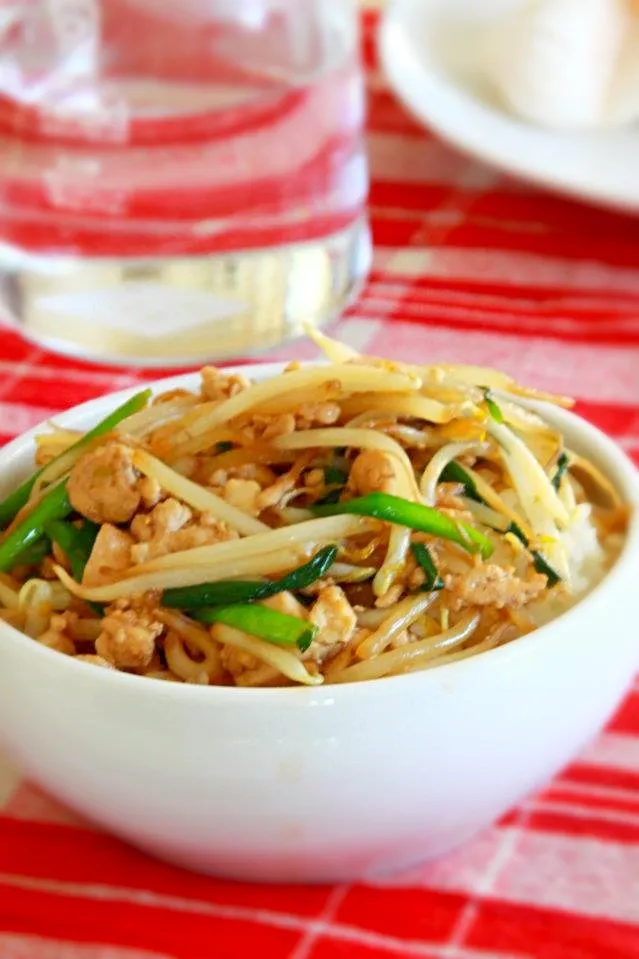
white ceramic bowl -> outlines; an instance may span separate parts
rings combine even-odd
[[[593,737],[617,707],[639,667],[639,519],[635,515],[623,555],[605,581],[569,613],[529,637],[471,659],[422,673],[339,687],[268,689],[209,688],[165,683],[99,669],[47,649],[0,622],[0,742],[33,780],[84,816],[155,855],[198,870],[251,880],[306,881],[343,880],[374,875],[443,853],[473,836],[560,770]],[[594,458],[630,503],[639,507],[639,480],[634,467],[608,438],[571,414],[553,410],[546,414],[566,432],[572,446]],[[35,430],[0,451],[0,496],[12,488],[31,468]],[[127,394],[90,402],[58,419],[70,428],[88,428]],[[251,376],[274,375],[274,367],[251,367]],[[169,382],[193,386],[192,376]]]

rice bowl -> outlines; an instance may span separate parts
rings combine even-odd
[[[156,681],[115,669],[99,669],[40,644],[3,621],[0,625],[0,739],[10,754],[39,785],[86,817],[149,852],[194,869],[244,879],[286,881],[326,881],[376,875],[449,850],[487,826],[560,769],[592,738],[618,705],[639,666],[637,570],[639,563],[639,529],[634,513],[620,555],[604,579],[570,610],[533,632],[485,652],[432,669],[377,680],[279,688],[242,688]],[[562,432],[575,454],[589,458],[611,481],[624,503],[636,510],[639,498],[636,470],[611,441],[567,411],[542,407],[542,415]],[[32,469],[34,437],[46,431],[40,427],[0,451],[0,495],[7,495]],[[133,393],[89,403],[59,418],[58,424],[69,430],[87,430]],[[197,377],[183,377],[160,384],[155,391],[197,389]],[[249,376],[276,376],[281,368],[250,368]]]

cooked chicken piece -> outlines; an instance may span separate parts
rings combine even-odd
[[[325,588],[320,593],[309,614],[309,621],[318,627],[318,634],[304,655],[304,659],[308,659],[320,664],[328,657],[337,652],[343,645],[351,640],[357,627],[357,617],[346,596],[342,589],[338,586],[333,585]]]
[[[296,425],[299,430],[306,430],[314,427],[331,426],[338,422],[341,415],[341,408],[336,402],[316,402],[302,405],[295,415]]]
[[[329,576],[325,576],[317,580],[300,591],[304,596],[311,597],[317,596],[324,589],[335,584],[335,579]],[[349,590],[353,587],[349,586]]]
[[[205,400],[214,401],[221,401],[229,398],[244,390],[250,386],[250,382],[244,377],[240,375],[229,375],[214,367],[204,367],[201,372],[202,386],[202,395]]]
[[[325,473],[324,469],[318,468],[314,468],[306,472],[304,479],[304,485],[310,488],[323,488],[325,484]]]
[[[464,495],[464,488],[462,484],[458,483],[452,483],[442,482],[437,487],[436,507],[457,511],[463,511],[467,512],[467,507],[459,497]]]
[[[67,556],[59,545],[53,540],[51,545],[52,549],[52,556],[44,559],[54,560],[56,564],[60,565],[69,572],[70,570],[70,564]]]
[[[78,660],[83,661],[102,668],[113,669],[115,668],[113,664],[99,656],[91,654],[84,654],[74,657]]]
[[[310,457],[313,454],[303,454],[301,459],[288,471],[277,479],[273,484],[262,491],[257,498],[257,506],[260,512],[267,509],[277,506],[285,495],[296,488],[301,476],[305,469]]]
[[[171,462],[171,467],[174,471],[187,478],[192,479],[197,471],[198,465],[198,461],[196,456],[185,456]]]
[[[547,586],[547,578],[541,574],[533,574],[527,581],[517,577],[513,568],[503,568],[494,564],[483,564],[471,569],[467,574],[445,575],[444,580],[450,607],[454,612],[464,608],[490,606],[500,609],[505,607],[520,608],[538,597]]]
[[[221,662],[226,672],[231,678],[234,684],[241,687],[254,686],[276,686],[291,685],[290,681],[274,667],[249,653],[228,645],[222,645]]]
[[[142,600],[132,603],[128,600],[118,600],[108,608],[102,622],[102,630],[95,644],[96,653],[101,657],[118,668],[140,668],[148,666],[152,662],[155,651],[155,641],[163,632],[165,626],[154,617],[152,606]]]
[[[71,629],[78,619],[77,614],[69,611],[51,616],[49,628],[37,639],[41,644],[68,655],[75,655],[75,645],[69,634]]]
[[[150,514],[139,514],[133,520],[130,527],[131,532],[138,541],[148,543],[160,536],[170,535],[181,529],[192,520],[193,514],[189,508],[173,498],[169,498],[155,507]]]
[[[278,416],[272,417],[263,430],[262,437],[265,441],[295,432],[296,424],[295,416],[291,413],[286,413]],[[255,420],[263,419],[256,416]]]
[[[393,605],[401,599],[405,592],[417,589],[425,582],[425,575],[423,569],[419,566],[414,558],[413,554],[409,552],[406,557],[403,567],[398,573],[394,582],[384,594],[375,599],[375,607],[382,609],[387,608]]]
[[[284,591],[262,601],[261,604],[284,614],[303,619],[308,619],[308,611],[296,598],[290,591]]]
[[[399,493],[399,464],[393,456],[385,452],[376,450],[364,450],[357,456],[352,465],[349,477],[349,488],[356,495],[364,495],[378,491],[393,494]]]
[[[282,413],[284,414],[268,415],[255,414],[248,423],[241,430],[243,437],[250,442],[254,442],[259,439],[266,441],[294,432],[296,428],[295,416],[291,413]]]
[[[277,480],[277,474],[268,467],[260,464],[248,463],[238,467],[233,467],[227,470],[218,468],[208,475],[204,484],[222,488],[232,479],[255,480],[262,488],[269,486]]]
[[[227,502],[248,514],[255,516],[259,515],[260,507],[258,504],[258,498],[262,491],[259,483],[254,480],[234,479],[230,479],[220,491],[220,493]]]
[[[256,500],[256,505],[259,512],[278,505],[286,493],[290,492],[296,487],[299,477],[299,470],[293,470],[288,472],[277,479],[272,485],[261,491]]]
[[[426,580],[426,576],[424,571],[420,566],[416,566],[408,576],[407,584],[410,591],[417,591],[423,586]]]
[[[150,477],[143,476],[140,481],[139,486],[142,502],[145,508],[150,509],[154,507],[160,502],[162,495],[162,490],[158,481]]]
[[[116,579],[118,574],[129,568],[132,564],[131,550],[134,545],[134,540],[128,533],[110,524],[104,524],[100,529],[84,571],[82,584],[87,587],[94,587],[109,583]]]
[[[251,479],[257,481],[263,488],[270,485],[277,480],[277,474],[270,468],[264,465],[251,463],[247,463],[229,471],[229,478],[235,477],[243,479]]]
[[[230,674],[236,682],[246,673],[252,672],[258,669],[264,665],[260,659],[249,653],[230,645],[223,645],[220,653],[221,663],[226,672]]]
[[[249,653],[226,644],[222,644],[220,656],[223,667],[230,674],[237,685],[271,685],[279,681],[286,682],[278,670]],[[261,604],[282,613],[304,619],[308,617],[307,611],[292,593],[286,591],[262,601]]]
[[[133,465],[133,450],[120,442],[109,442],[81,456],[72,469],[68,483],[69,500],[74,509],[95,523],[109,523],[120,524],[130,521],[140,504],[139,476]]]
[[[270,415],[255,414],[242,430],[243,436],[252,441],[259,439],[267,441],[292,433],[296,430],[305,430],[317,427],[334,425],[339,419],[341,414],[341,408],[336,402],[315,402],[301,405],[297,411]]]
[[[174,498],[169,498],[159,504],[148,515],[140,514],[132,521],[130,529],[138,541],[131,546],[131,561],[135,564],[140,564],[165,555],[236,538],[238,534],[209,514],[205,513],[194,519],[192,511]]]

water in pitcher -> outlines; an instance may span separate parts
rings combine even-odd
[[[299,332],[303,323],[323,323],[345,307],[368,271],[371,247],[365,214],[368,180],[363,138],[364,96],[354,9],[347,0],[65,0],[34,0],[5,9],[0,29],[0,309],[31,338],[74,355],[139,365],[188,364],[266,349]]]

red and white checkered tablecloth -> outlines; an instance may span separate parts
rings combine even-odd
[[[622,959],[639,956],[639,684],[606,732],[550,786],[458,853],[376,885],[282,888],[241,885],[191,875],[158,863],[76,820],[0,760],[0,959],[333,959]],[[453,153],[419,129],[400,108],[375,69],[373,16],[368,16],[365,39],[369,66],[372,211],[376,248],[373,276],[358,304],[336,325],[337,334],[355,347],[400,358],[467,361],[501,367],[542,388],[578,396],[580,412],[608,432],[639,462],[639,223],[631,219],[581,206],[516,183]],[[156,375],[86,366],[45,353],[4,328],[0,333],[0,442],[66,407]],[[276,356],[315,355],[307,346],[279,350]]]

